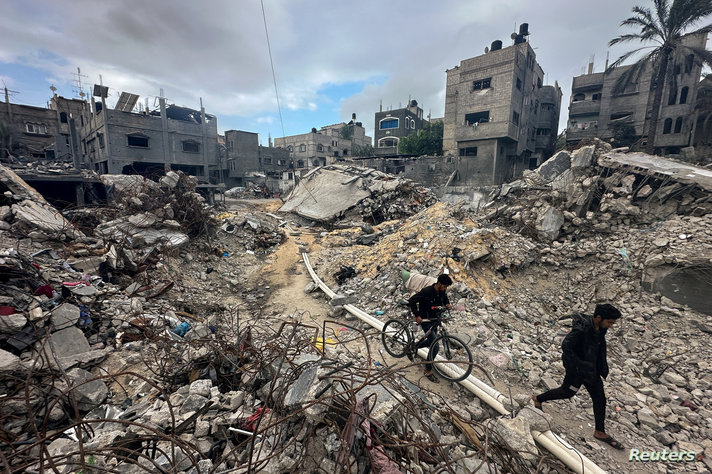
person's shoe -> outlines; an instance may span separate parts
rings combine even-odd
[[[542,403],[538,401],[537,396],[533,394],[531,398],[534,404],[535,408],[542,410]]]
[[[437,376],[431,372],[432,373],[427,373],[423,375],[429,380],[434,383],[439,383],[439,380]]]
[[[608,444],[617,450],[622,450],[625,448],[624,447],[619,441],[615,440],[612,436],[608,435],[606,437],[602,438],[596,437],[594,434],[594,438],[598,440]]]

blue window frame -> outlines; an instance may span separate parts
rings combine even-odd
[[[379,125],[381,130],[398,128],[399,126],[399,120],[396,118],[388,118],[382,120]]]

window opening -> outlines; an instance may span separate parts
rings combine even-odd
[[[675,133],[681,133],[683,121],[683,119],[682,117],[678,117],[675,122],[674,134]]]
[[[135,134],[133,135],[127,135],[127,142],[128,146],[133,147],[145,148],[149,148],[149,139],[146,135]]]
[[[672,125],[672,119],[670,118],[668,118],[664,120],[663,134],[669,134],[671,133]]]
[[[680,104],[686,104],[688,94],[689,90],[689,87],[686,86],[681,89],[680,98]]]

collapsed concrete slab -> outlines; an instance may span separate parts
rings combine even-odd
[[[633,172],[665,178],[670,178],[676,181],[688,184],[695,184],[701,188],[712,192],[712,170],[678,162],[671,160],[638,152],[632,153],[611,152],[601,156],[598,161],[599,165],[612,168],[617,168],[626,169]]]
[[[412,215],[436,201],[435,196],[428,190],[417,185],[413,181],[366,168],[339,166],[318,167],[302,178],[280,209],[281,212],[293,212],[303,217],[320,222],[330,222],[342,217],[349,211],[354,211],[365,220],[377,223],[385,220]]]

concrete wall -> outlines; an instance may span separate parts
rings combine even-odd
[[[53,147],[57,136],[60,135],[58,113],[54,110],[38,107],[14,104],[7,102],[0,102],[0,120],[8,130],[9,140],[7,144],[11,154],[31,158],[45,158],[45,148]],[[0,156],[5,156],[6,151],[0,149]],[[29,123],[33,132],[26,129]]]
[[[225,144],[227,151],[227,174],[229,178],[243,178],[247,172],[260,170],[260,163],[258,149],[258,133],[234,130],[229,130],[225,132]]]

